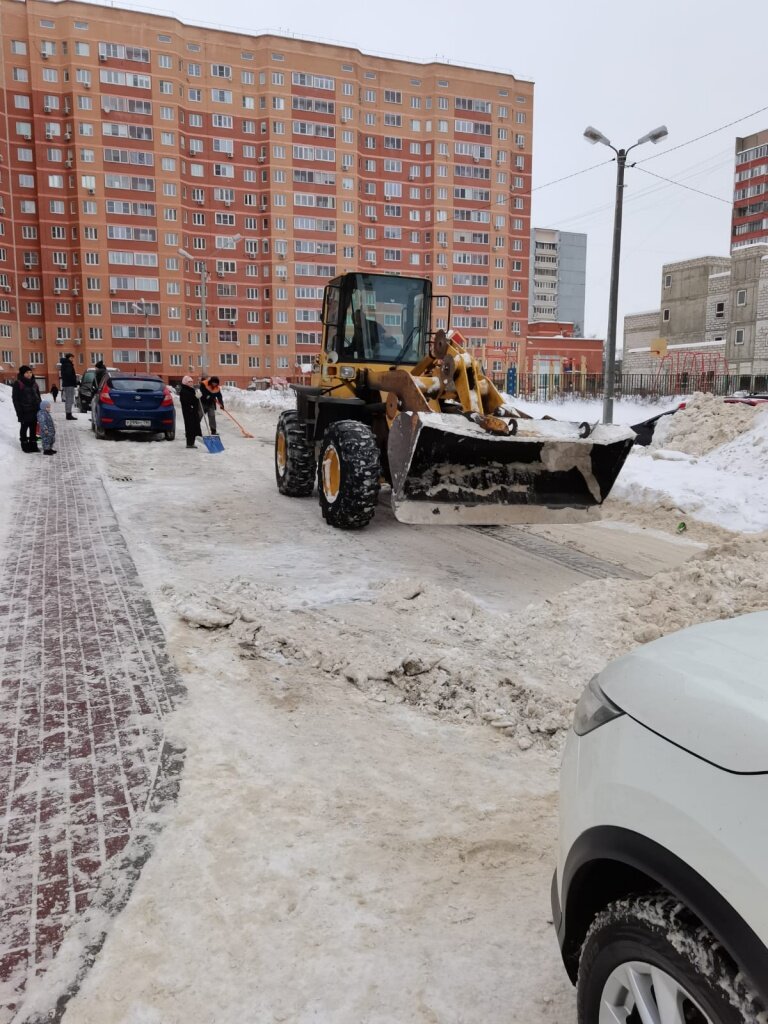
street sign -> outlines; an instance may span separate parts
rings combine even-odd
[[[507,370],[506,389],[507,393],[511,395],[515,395],[516,389],[517,367],[511,367]]]

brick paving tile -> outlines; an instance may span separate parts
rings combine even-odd
[[[122,908],[150,850],[156,826],[147,816],[175,798],[184,755],[164,741],[164,718],[184,694],[150,602],[141,583],[104,488],[86,459],[92,438],[66,423],[57,408],[57,456],[25,461],[4,563],[0,571],[0,1006],[0,1024],[24,1020],[24,991],[30,979],[44,975],[71,925],[95,906],[114,915]],[[59,1020],[71,989],[62,999],[50,1020]],[[97,950],[91,947],[83,958],[86,970]]]

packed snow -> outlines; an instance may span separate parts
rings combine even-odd
[[[562,969],[549,919],[548,892],[556,830],[557,756],[581,687],[610,659],[683,626],[768,607],[768,438],[768,412],[695,399],[670,418],[650,449],[634,448],[593,533],[543,532],[563,549],[595,550],[631,568],[634,549],[657,543],[659,569],[584,577],[566,561],[559,567],[521,549],[519,532],[411,528],[397,523],[382,505],[368,530],[344,535],[324,526],[315,499],[288,500],[275,495],[271,443],[278,412],[294,403],[290,391],[227,392],[224,401],[254,439],[223,422],[224,454],[180,450],[178,444],[106,443],[93,440],[84,416],[76,423],[100,473],[190,694],[173,727],[188,756],[179,799],[126,909],[111,923],[104,949],[67,1010],[67,1024],[183,1024],[248,1020],[384,1024],[388,1020],[510,1020],[538,1023],[575,1020],[572,991]],[[514,403],[527,412],[580,422],[599,420],[599,404],[573,400],[548,406]],[[662,404],[617,403],[615,421],[631,425],[679,404],[672,399]],[[44,1012],[61,991],[43,975],[30,992],[30,1005]],[[63,979],[88,931],[71,932],[56,977]],[[16,438],[10,402],[0,402],[0,434]],[[26,457],[2,441],[8,473],[19,472]]]

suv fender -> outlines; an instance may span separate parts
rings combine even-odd
[[[768,1002],[768,951],[753,930],[713,886],[672,852],[639,833],[615,826],[600,826],[583,831],[568,853],[559,887],[557,876],[552,879],[552,911],[564,963],[570,979],[575,983],[581,946],[594,916],[610,902],[631,894],[640,894],[662,889],[681,901],[712,933],[744,972],[763,1001]]]

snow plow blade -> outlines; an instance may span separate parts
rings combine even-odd
[[[393,422],[388,437],[388,456],[392,487],[392,506],[396,519],[407,524],[446,524],[497,525],[556,522],[569,523],[597,517],[598,506],[606,499],[633,445],[635,434],[629,427],[613,425],[591,425],[548,420],[515,420],[516,435],[492,434],[462,416],[437,413],[401,413]]]

